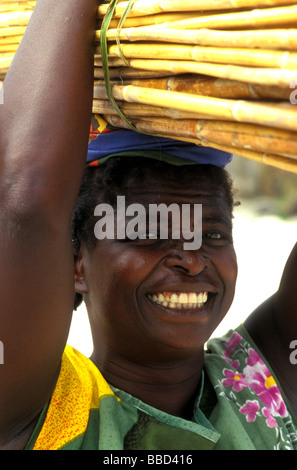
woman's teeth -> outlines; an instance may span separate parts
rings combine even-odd
[[[176,309],[200,308],[207,302],[208,296],[208,292],[193,293],[195,292],[187,293],[171,293],[163,293],[153,294],[148,296],[150,300],[165,307]]]

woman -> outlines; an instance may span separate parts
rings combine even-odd
[[[294,448],[295,417],[288,407],[296,402],[294,391],[285,399],[245,330],[241,329],[209,345],[209,354],[204,355],[204,344],[228,310],[233,298],[237,269],[232,240],[232,189],[225,173],[213,160],[211,165],[175,165],[146,158],[141,151],[141,160],[111,158],[99,168],[87,168],[81,186],[87,150],[92,94],[92,36],[95,22],[96,0],[66,0],[61,4],[38,0],[32,19],[4,84],[4,103],[0,108],[1,200],[1,340],[4,345],[5,358],[0,377],[0,444],[3,449],[41,448],[146,449]],[[96,240],[94,236],[94,204],[107,203],[115,209],[115,196],[125,195],[127,205],[138,203],[147,210],[150,204],[203,205],[202,244],[199,250],[183,250],[183,243],[187,237],[162,239],[150,237],[134,239],[129,236]],[[74,290],[83,296],[89,311],[95,347],[91,361],[69,348],[64,352],[73,306]],[[266,327],[275,335],[281,322],[282,348],[296,330],[294,315],[296,301],[290,291],[286,304],[287,320],[283,325],[279,313],[271,314],[262,327],[263,313],[250,322],[250,329],[268,362],[273,362],[273,352],[264,341]],[[266,381],[264,389],[255,386],[255,363]],[[275,368],[282,370],[284,353]],[[293,372],[287,368],[283,385]],[[73,260],[71,234],[74,238],[75,256]],[[188,159],[189,149],[180,144]],[[71,36],[71,51],[67,44]]]

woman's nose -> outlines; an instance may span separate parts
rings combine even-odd
[[[179,270],[188,275],[194,276],[197,275],[203,271],[209,266],[210,262],[209,258],[204,254],[202,249],[194,250],[185,250],[181,248],[180,250],[174,249],[172,251],[165,259],[165,265],[167,268]]]

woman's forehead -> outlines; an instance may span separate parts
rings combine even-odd
[[[125,166],[122,158],[116,167],[112,166],[113,172],[107,172],[104,179],[108,181],[97,202],[110,203],[116,210],[118,197],[125,197],[126,204],[141,204],[146,207],[150,204],[159,204],[164,203],[168,205],[173,203],[182,204],[202,204],[210,206],[222,206],[228,215],[232,217],[233,205],[233,196],[232,183],[227,173],[220,168],[209,165],[185,165],[179,166],[142,159],[144,161],[129,161]]]
[[[208,186],[203,188],[190,187],[186,185],[179,185],[178,187],[164,184],[161,187],[155,184],[153,187],[143,186],[135,188],[129,193],[127,197],[122,197],[121,204],[117,204],[115,214],[122,213],[129,214],[128,219],[126,216],[126,223],[137,214],[142,214],[143,220],[143,225],[145,225],[145,220],[150,221],[156,217],[164,226],[164,220],[169,228],[174,221],[179,225],[190,227],[195,219],[199,218],[199,224],[206,223],[222,223],[227,227],[232,227],[232,214],[225,195],[219,188],[212,188]]]
[[[158,200],[171,200],[176,202],[180,201],[181,203],[185,200],[194,202],[207,199],[210,205],[212,200],[215,204],[219,200],[226,201],[226,195],[224,190],[213,182],[207,179],[200,178],[195,176],[194,178],[189,175],[183,175],[179,178],[176,174],[173,178],[171,174],[167,179],[166,175],[154,175],[154,177],[148,177],[143,180],[136,180],[132,181],[126,186],[125,191],[126,198],[130,200],[130,202],[138,202],[137,200],[144,202],[148,202]]]

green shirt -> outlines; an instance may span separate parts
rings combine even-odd
[[[209,340],[205,354],[205,362],[200,390],[195,403],[192,420],[187,420],[167,414],[148,405],[123,391],[110,387],[94,364],[75,349],[67,346],[63,355],[60,374],[55,390],[49,404],[43,412],[26,449],[51,450],[64,449],[75,450],[201,450],[297,450],[297,422],[268,365],[261,356],[244,327],[240,327],[221,338]]]

